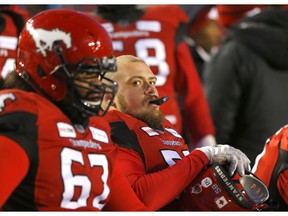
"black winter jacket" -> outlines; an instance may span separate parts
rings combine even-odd
[[[208,102],[211,110],[211,114],[216,128],[216,137],[217,143],[227,143],[243,151],[250,158],[252,166],[257,155],[262,151],[265,141],[269,137],[283,126],[288,123],[288,9],[280,9],[260,13],[256,16],[244,19],[231,29],[218,53],[213,57],[204,70],[204,87]]]

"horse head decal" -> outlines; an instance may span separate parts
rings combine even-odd
[[[33,29],[33,31],[31,31],[31,33],[37,49],[37,52],[41,52],[41,53],[45,58],[47,55],[46,51],[52,51],[53,46],[54,42],[59,41],[63,41],[66,46],[66,48],[71,48],[72,44],[71,43],[71,37],[70,33],[67,33],[58,29],[58,28],[50,30],[47,30],[39,28],[37,29]]]

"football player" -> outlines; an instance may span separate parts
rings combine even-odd
[[[3,85],[5,89],[0,91],[0,151],[1,157],[0,170],[1,174],[0,181],[0,206],[2,210],[38,211],[81,210],[97,211],[102,210],[147,210],[131,188],[123,174],[115,162],[117,149],[110,139],[110,129],[108,123],[98,116],[105,115],[105,110],[100,110],[103,96],[108,91],[113,97],[117,90],[117,83],[105,79],[105,70],[115,71],[116,65],[113,55],[111,39],[103,27],[93,19],[82,13],[70,10],[56,9],[42,12],[31,18],[26,24],[20,35],[17,57],[16,72],[12,72],[7,76]],[[89,117],[93,115],[93,121],[89,123]],[[103,84],[104,79],[107,83]]]
[[[164,6],[137,7],[136,5],[97,5],[97,18],[109,33],[112,39],[115,56],[126,54],[134,55],[144,60],[150,67],[157,78],[157,86],[160,96],[170,95],[169,101],[161,106],[161,110],[165,116],[174,126],[177,132],[181,134],[185,134],[185,139],[191,143],[191,148],[202,146],[215,144],[214,135],[214,127],[209,112],[207,104],[199,77],[188,47],[184,39],[185,31],[184,25],[189,19],[184,10],[179,7],[174,5]]]
[[[288,191],[287,187],[288,181],[288,141],[288,125],[286,125],[278,131],[266,141],[263,151],[257,156],[255,164],[252,170],[265,184],[268,187],[271,198],[278,206],[277,210],[282,211],[288,211]]]
[[[25,23],[28,19],[30,17],[27,11],[17,6],[13,5],[0,5],[0,77],[6,77],[8,73],[15,69],[15,62],[18,37]]]
[[[250,170],[249,160],[241,151],[227,145],[208,146],[195,149],[190,153],[188,147],[185,143],[181,135],[177,132],[172,124],[167,120],[159,109],[160,105],[166,102],[167,97],[159,98],[156,86],[157,78],[153,73],[145,62],[137,57],[128,55],[117,56],[117,73],[107,73],[106,76],[118,83],[119,89],[111,106],[105,117],[110,123],[112,141],[119,145],[119,162],[122,169],[139,198],[149,207],[153,209],[170,210],[178,210],[178,203],[175,199],[188,184],[203,170],[210,164],[217,162],[227,162],[229,165],[229,174],[233,175],[236,169],[242,176],[246,170]],[[107,94],[104,98],[104,105],[111,103],[111,97]]]

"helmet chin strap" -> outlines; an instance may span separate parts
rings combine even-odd
[[[67,93],[63,100],[57,103],[62,111],[70,118],[73,124],[79,124],[84,126],[90,116],[86,112],[82,111],[85,109],[81,107],[84,106],[81,102],[77,92],[76,92],[75,88],[72,83],[72,81],[71,81],[67,83]]]

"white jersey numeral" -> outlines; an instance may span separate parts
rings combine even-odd
[[[90,195],[92,186],[92,182],[87,176],[83,175],[74,175],[72,171],[72,164],[76,162],[84,166],[84,160],[81,151],[76,150],[67,148],[64,148],[61,153],[61,173],[64,184],[64,191],[62,195],[61,207],[70,209],[74,209],[87,206],[87,201]],[[102,168],[103,172],[101,178],[102,183],[104,188],[102,193],[94,198],[92,204],[95,207],[101,210],[103,207],[102,201],[106,200],[109,194],[110,190],[107,184],[108,176],[108,162],[106,156],[102,154],[98,154],[90,153],[88,157],[90,163],[89,166],[91,167],[98,166]],[[75,187],[81,187],[81,192],[77,200],[73,200],[74,195],[75,191]],[[93,181],[96,181],[95,178]]]
[[[160,40],[155,38],[148,38],[146,39],[140,39],[136,41],[135,46],[136,56],[140,58],[146,62],[150,67],[158,67],[158,73],[156,74],[157,80],[156,86],[161,86],[165,85],[168,76],[170,72],[170,70],[167,62],[166,61],[166,54],[165,47],[164,43]],[[124,47],[123,43],[124,42],[116,40],[118,41],[113,41],[113,49],[120,52],[123,52],[125,48]],[[150,56],[148,50],[154,50],[152,51],[156,54],[152,56]]]
[[[177,151],[173,150],[161,150],[161,153],[166,163],[170,166],[174,165],[175,164],[177,160],[181,160],[182,158]],[[186,156],[190,153],[189,152],[188,150],[184,150],[183,152],[182,150],[182,154],[185,156]]]

